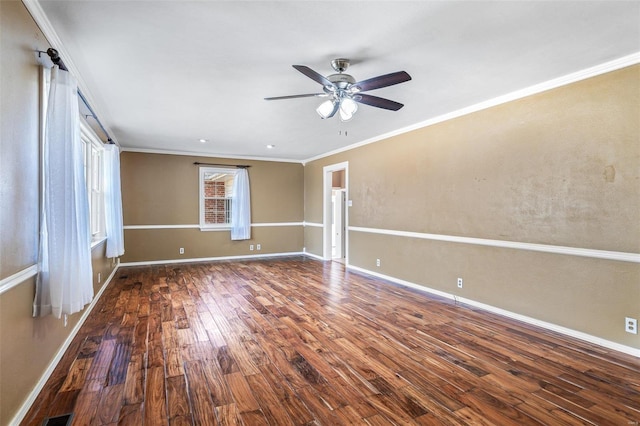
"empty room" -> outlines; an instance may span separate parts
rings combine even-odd
[[[640,2],[632,1],[222,1],[0,0],[0,425],[637,425],[640,421]]]

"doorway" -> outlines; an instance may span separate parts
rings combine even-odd
[[[348,264],[348,216],[347,212],[348,202],[348,163],[346,162],[324,167],[324,200],[323,205],[324,209],[323,232],[323,255],[324,259]]]
[[[345,254],[345,237],[346,229],[345,225],[346,207],[346,193],[344,188],[332,188],[332,252],[331,256],[333,260],[344,262]]]

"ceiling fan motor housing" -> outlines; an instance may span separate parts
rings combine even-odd
[[[333,60],[332,59],[331,64],[334,70],[340,73],[343,73],[348,68],[350,64],[350,60],[345,58],[337,58]]]
[[[338,73],[340,74],[334,74],[327,76],[327,79],[336,85],[339,89],[346,89],[348,85],[350,85],[356,82],[355,78],[348,74]]]

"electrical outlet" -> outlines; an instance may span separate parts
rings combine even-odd
[[[638,334],[637,321],[637,319],[628,317],[626,317],[625,320],[625,331],[632,334]]]
[[[256,247],[257,250],[261,250],[261,244],[257,244]]]
[[[380,259],[376,259],[376,266],[379,267],[381,266],[381,262]]]
[[[100,271],[97,275],[97,279],[98,283],[101,283],[101,275]]]
[[[184,254],[184,248],[179,248],[179,254]]]
[[[254,245],[252,244],[250,244],[249,249],[251,251],[255,250],[254,249]]]
[[[457,287],[459,288],[463,288],[463,278],[457,278]]]

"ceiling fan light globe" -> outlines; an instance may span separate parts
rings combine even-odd
[[[329,117],[332,113],[334,109],[334,101],[332,100],[328,100],[320,104],[320,105],[316,110],[316,112],[320,115],[322,119],[325,119]]]
[[[340,118],[342,122],[350,121],[357,110],[358,106],[352,99],[348,98],[342,98],[340,105]]]
[[[340,110],[346,114],[352,115],[357,111],[358,107],[357,103],[352,99],[347,97],[346,97],[341,100]]]
[[[342,122],[346,122],[351,120],[353,118],[353,114],[351,113],[345,113],[341,108],[339,112],[340,114],[340,119]]]

